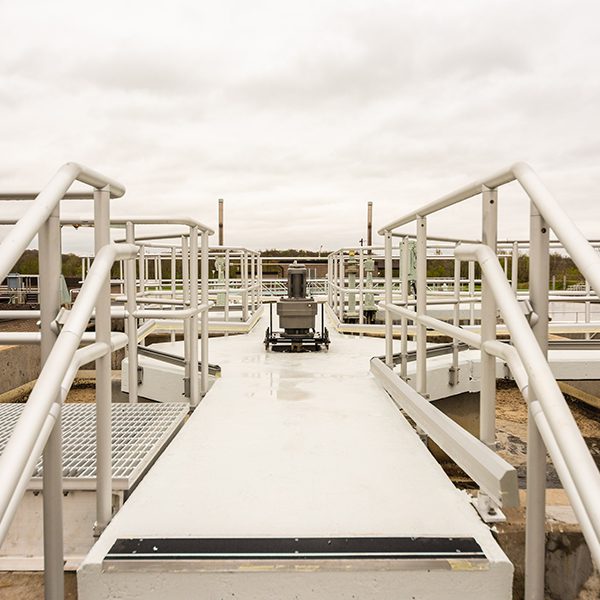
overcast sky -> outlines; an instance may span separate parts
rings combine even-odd
[[[531,164],[588,236],[600,237],[600,46],[598,2],[538,1],[325,1],[168,1],[36,2],[0,0],[0,187],[4,190],[40,189],[65,161],[80,161],[125,183],[127,196],[112,203],[113,214],[188,215],[215,226],[218,198],[225,198],[225,243],[258,248],[277,247],[333,248],[356,243],[365,233],[367,200],[374,201],[375,228],[424,203],[521,159]],[[525,198],[514,185],[500,192],[501,237],[525,235],[528,210]],[[431,221],[433,233],[475,235],[479,229],[477,202],[472,201],[460,211],[450,211]],[[82,250],[82,233],[68,232],[66,249]],[[69,205],[64,212],[91,211],[90,203]],[[17,214],[24,204],[2,207]]]

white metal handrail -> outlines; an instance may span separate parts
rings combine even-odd
[[[595,537],[590,537],[590,532],[584,532],[596,563],[600,567],[600,474],[561,392],[546,359],[539,346],[492,250],[486,245],[465,245],[457,247],[455,254],[457,258],[465,260],[477,260],[485,274],[503,318],[510,331],[512,343],[518,352],[528,377],[530,387],[534,389],[539,406],[548,423],[547,431],[541,431],[542,436],[551,434],[552,446],[557,446],[568,469],[583,507],[592,526]]]
[[[538,318],[529,325],[524,319],[525,326],[539,346],[542,357],[546,356],[548,341],[548,294],[550,234],[552,230],[587,281],[586,294],[593,288],[597,295],[600,290],[600,256],[558,204],[533,170],[526,163],[517,163],[507,169],[463,187],[382,227],[378,233],[385,235],[386,255],[386,365],[392,366],[393,323],[392,318],[391,268],[392,236],[403,236],[406,244],[407,234],[392,231],[414,221],[416,225],[417,273],[416,339],[417,343],[416,388],[419,393],[426,394],[426,326],[423,320],[428,304],[425,284],[427,268],[427,216],[481,193],[482,209],[481,240],[495,256],[497,250],[498,186],[517,180],[530,199],[529,284],[529,301]],[[548,412],[557,410],[552,403],[544,407],[535,387],[531,386],[529,400],[527,471],[526,566],[525,597],[529,600],[542,598],[544,586],[544,527],[546,452],[544,440],[555,427]],[[491,447],[495,441],[495,357],[490,349],[496,338],[496,299],[493,284],[483,270],[481,300],[481,347],[480,438]],[[598,533],[597,509],[589,505],[596,484],[583,489],[587,484],[581,480],[580,473],[574,476],[573,456],[557,454],[558,443],[550,439],[548,450],[554,449],[563,486],[577,489],[577,494],[571,494],[574,509],[580,516],[584,503],[590,517],[589,522],[581,524],[594,544]],[[518,242],[514,242],[512,252],[511,294],[514,302],[517,291],[517,274]],[[402,320],[403,339],[402,356],[406,355],[406,326],[409,316],[403,315]],[[459,325],[458,307],[460,303],[455,303],[454,324]],[[453,369],[457,367],[458,353],[453,351]],[[455,280],[459,275],[459,260],[455,260]],[[507,279],[496,259],[496,265],[507,285]],[[589,321],[590,303],[586,307],[586,320]],[[548,421],[538,420],[540,410]],[[403,357],[402,375],[405,376],[405,361]],[[469,260],[469,268],[473,268],[474,260]],[[598,559],[596,546],[593,556]],[[408,300],[404,295],[402,305]],[[540,371],[540,377],[548,372]]]
[[[52,403],[24,467],[21,472],[21,476],[14,489],[8,506],[0,521],[0,546],[5,537],[18,508],[19,503],[25,492],[38,459],[42,452],[45,444],[60,415],[61,407],[66,398],[80,367],[126,346],[128,339],[124,333],[112,332],[110,345],[101,342],[96,342],[80,348],[75,352],[60,386],[60,393],[59,400]]]
[[[4,279],[14,265],[65,195],[67,191],[76,180],[90,185],[98,189],[108,188],[111,197],[122,197],[126,190],[120,183],[93,170],[76,163],[67,163],[61,167],[53,178],[37,196],[28,210],[17,222],[0,244],[0,280]],[[7,193],[3,199],[9,199],[14,196]]]
[[[48,357],[19,419],[16,424],[0,458],[0,477],[4,483],[0,490],[0,544],[6,533],[20,497],[17,492],[24,491],[23,484],[31,475],[33,466],[46,442],[60,411],[55,404],[58,391],[65,392],[64,380],[69,371],[74,375],[72,364],[95,304],[102,290],[105,280],[115,260],[119,258],[127,258],[137,255],[137,246],[127,244],[121,245],[112,244],[100,250],[77,299]],[[88,361],[90,353],[97,354],[96,350],[101,350],[100,357],[112,349],[101,342],[95,342],[93,349],[81,354]],[[27,471],[27,466],[31,466],[31,470]]]

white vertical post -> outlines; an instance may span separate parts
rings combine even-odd
[[[327,263],[327,292],[328,302],[331,308],[333,297],[332,299],[333,291],[332,286],[332,282],[333,272],[332,274],[333,266],[333,261],[331,256],[328,256]]]
[[[392,304],[393,300],[392,291],[393,280],[392,241],[392,237],[391,232],[386,230],[384,233],[384,238],[385,252],[384,256],[385,276],[385,288],[384,295],[386,307],[385,314],[385,348],[386,364],[389,368],[393,368],[393,316],[387,305]]]
[[[176,255],[176,248],[172,246],[171,251],[171,299],[175,299],[177,294],[176,279],[177,266]]]
[[[518,241],[513,241],[512,252],[511,277],[511,286],[516,295],[517,294],[518,288],[518,256],[519,258],[518,249]]]
[[[96,360],[96,502],[97,516],[94,534],[99,535],[110,522],[112,515],[112,506],[111,409],[112,401],[111,378],[111,355],[110,352]],[[110,243],[110,192],[108,188],[94,191],[94,249],[97,256],[101,249]],[[111,322],[110,272],[106,277],[96,302],[95,313],[95,323],[96,341],[110,346]]]
[[[230,289],[230,253],[229,249],[225,249],[225,295],[224,318],[225,322],[229,321]]]
[[[546,476],[546,448],[536,425],[533,415],[528,412],[527,479],[526,530],[525,561],[525,600],[544,600],[545,553],[545,498]],[[532,201],[531,204],[529,285],[530,301],[533,309],[538,316],[538,321],[531,327],[543,353],[547,356],[548,342],[548,288],[549,266],[549,228]],[[529,404],[537,400],[531,385],[529,395]]]
[[[62,600],[64,596],[63,539],[62,445],[61,418],[60,413],[44,448],[43,457],[44,462],[43,477],[44,587],[46,600]],[[59,280],[62,268],[59,207],[57,207],[39,231],[39,287],[41,330],[41,358],[42,368],[50,353],[58,336],[51,326],[60,309]],[[58,396],[55,401],[61,403]]]
[[[126,268],[126,298],[127,320],[128,347],[128,366],[129,402],[134,403],[138,401],[138,367],[137,336],[137,318],[133,315],[137,309],[136,292],[136,259],[134,257],[127,259]],[[135,239],[135,225],[131,222],[126,222],[126,242],[133,244]]]
[[[364,252],[362,246],[359,250],[359,323],[361,326],[364,322]]]
[[[198,315],[195,311],[189,319],[190,335],[190,407],[194,408],[198,405],[200,400],[199,381],[198,358]],[[190,309],[198,309],[199,292],[198,269],[198,226],[190,227]]]
[[[591,318],[591,305],[590,301],[585,301],[585,323],[589,325]],[[589,282],[586,278],[585,283],[585,293],[588,298],[591,293],[591,287]],[[590,339],[590,332],[586,330],[585,335],[585,339],[588,340]]]
[[[191,349],[191,337],[190,318],[185,318],[182,323],[183,331],[184,363],[184,379],[187,383],[187,396],[189,400],[191,369],[190,357]],[[182,282],[183,306],[186,307],[189,300],[190,279],[189,275],[190,270],[188,240],[187,236],[182,236],[182,246],[181,250],[182,260]]]
[[[162,254],[159,253],[157,257],[158,273],[158,281],[159,291],[161,292],[163,291],[163,287],[162,266]],[[159,252],[161,252],[160,249]]]
[[[417,229],[416,243],[417,259],[417,273],[416,288],[417,300],[416,311],[418,316],[422,316],[426,314],[427,304],[427,239],[426,218],[418,216],[416,221]],[[427,393],[427,331],[425,326],[417,321],[416,326],[417,349],[416,356],[416,391],[424,397]]]
[[[251,291],[250,300],[251,312],[253,315],[256,310],[256,254],[252,252],[250,255],[250,283]]]
[[[120,294],[124,294],[124,288],[125,290],[124,281],[124,277],[123,260],[119,260],[118,262],[119,268],[119,286]]]
[[[455,258],[454,261],[454,297],[455,305],[454,303],[453,325],[457,328],[460,324],[460,281],[461,261]],[[457,338],[453,338],[452,346],[453,354],[453,359],[452,363],[453,373],[452,381],[454,384],[458,383],[458,375],[459,355],[458,350],[459,342]]]
[[[491,289],[482,271],[481,296],[481,338],[482,342],[481,355],[480,419],[480,440],[491,448],[495,450],[495,422],[496,400],[496,358],[483,350],[483,342],[496,339],[496,303]],[[482,243],[490,247],[495,254],[497,246],[497,189],[482,188]]]
[[[176,248],[172,246],[171,251],[170,263],[171,267],[171,298],[175,299],[177,295],[176,276],[177,269],[177,265]],[[172,329],[170,335],[170,339],[173,344],[176,340],[176,334],[174,329]]]
[[[258,258],[258,285],[259,295],[258,302],[260,306],[263,302],[262,292],[263,286],[263,267],[262,262],[263,260],[259,253]]]
[[[338,270],[339,278],[340,292],[338,312],[339,319],[342,324],[344,320],[345,306],[345,273],[344,256],[344,252],[340,250],[339,272]]]
[[[208,308],[200,314],[201,322],[201,387],[200,391],[203,397],[208,392],[208,369],[209,363],[208,344],[209,340],[208,313]],[[206,305],[209,301],[209,252],[208,233],[203,230],[201,240],[201,303]]]
[[[475,265],[474,261],[468,261],[468,293],[470,300],[469,325],[474,326],[475,324],[475,304],[474,300],[475,292]]]
[[[138,293],[141,297],[145,294],[146,276],[146,266],[145,247],[142,245],[140,245],[139,254],[138,253],[139,271],[138,277],[139,279],[139,289]]]
[[[408,277],[409,263],[409,239],[406,235],[402,240],[401,246],[400,265],[402,302],[406,309],[409,297],[409,281]],[[401,377],[406,380],[407,376],[408,333],[408,320],[404,315],[401,319]]]
[[[243,250],[240,257],[241,282],[242,288],[242,294],[241,298],[242,304],[242,320],[245,322],[248,318],[248,290],[247,292],[248,284],[248,258],[247,251]]]

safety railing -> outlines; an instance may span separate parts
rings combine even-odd
[[[125,265],[119,268],[123,278],[123,294],[119,295],[114,299],[125,304],[126,329],[129,340],[127,347],[128,365],[128,393],[130,402],[138,402],[138,371],[139,363],[137,349],[139,330],[147,319],[166,321],[179,321],[183,322],[184,344],[184,395],[189,398],[191,408],[195,408],[209,389],[208,324],[208,311],[213,304],[209,296],[209,236],[214,233],[211,228],[190,217],[163,218],[142,216],[125,216],[110,218],[110,226],[125,226],[126,234],[124,241],[138,245],[137,264],[135,258],[125,261]],[[170,275],[168,279],[162,276],[162,258],[146,254],[146,248],[167,248],[170,265]],[[177,225],[186,228],[176,233],[159,232],[140,235],[135,233],[138,226],[158,226]],[[93,220],[70,218],[60,220],[63,225],[84,226],[93,226]],[[149,264],[153,264],[154,279],[149,281]],[[177,267],[182,273],[181,286],[177,285]],[[198,339],[200,339],[200,369],[198,365]],[[170,244],[158,244],[156,240],[171,240]],[[85,266],[94,265],[90,260]]]
[[[94,242],[97,255],[109,244],[109,199],[123,195],[125,190],[120,183],[86,167],[69,162],[61,168],[40,193],[1,193],[0,200],[33,201],[25,213],[10,230],[0,244],[0,279],[4,279],[32,240],[37,234],[39,246],[39,281],[42,372],[26,406],[0,459],[0,478],[3,482],[0,498],[0,516],[3,534],[16,506],[23,483],[31,474],[24,467],[31,467],[32,455],[43,448],[44,565],[46,598],[56,599],[64,597],[62,518],[62,438],[60,424],[60,405],[61,385],[72,361],[76,359],[79,337],[95,304],[96,335],[95,340],[97,380],[96,396],[97,446],[97,526],[102,529],[111,518],[111,424],[110,352],[111,348],[109,266],[120,250],[110,247],[103,254],[104,259],[98,263],[97,274],[87,285],[87,291],[79,303],[77,311],[69,317],[69,327],[58,333],[55,321],[60,309],[59,288],[61,260],[60,204],[63,199],[93,199],[95,228]],[[76,180],[93,187],[93,191],[69,192],[69,188]]]
[[[378,233],[385,236],[386,297],[381,306],[386,312],[386,343],[385,362],[388,371],[393,368],[393,317],[400,315],[403,331],[410,320],[416,324],[416,391],[423,400],[427,394],[427,327],[452,337],[456,345],[460,341],[481,350],[480,438],[489,448],[495,448],[496,358],[500,357],[509,364],[512,373],[528,404],[527,498],[526,519],[526,579],[525,592],[527,600],[544,597],[546,447],[549,452],[576,514],[595,563],[600,566],[600,476],[547,362],[549,286],[549,233],[551,229],[595,292],[600,289],[600,257],[528,165],[520,162],[510,168],[466,186],[382,227]],[[455,248],[455,279],[460,272],[460,261],[478,262],[482,272],[481,297],[481,322],[479,335],[460,327],[456,315],[452,324],[427,316],[427,216],[480,194],[482,198],[481,244],[464,243]],[[517,299],[515,285],[510,285],[497,257],[497,233],[498,187],[517,180],[530,198],[529,301],[528,319]],[[403,295],[399,306],[392,301],[392,237],[401,237],[406,244],[407,234],[394,231],[400,226],[416,223],[416,310],[409,310],[407,294]],[[514,346],[496,340],[497,304]],[[406,338],[403,334],[401,356],[407,355]],[[400,377],[406,377],[406,361],[402,360]],[[459,305],[460,299],[457,294],[455,306]]]

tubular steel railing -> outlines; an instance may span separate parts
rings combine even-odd
[[[96,279],[88,284],[93,293],[87,292],[79,304],[79,309],[70,323],[75,325],[59,335],[54,324],[59,311],[59,282],[61,271],[60,203],[63,198],[94,198],[95,248],[97,253],[108,244],[109,198],[122,196],[126,190],[120,183],[81,165],[70,163],[63,166],[40,193],[5,193],[0,195],[1,200],[33,200],[32,204],[0,243],[0,280],[4,278],[36,235],[39,243],[41,347],[42,372],[19,421],[0,459],[0,478],[3,483],[0,493],[0,516],[3,533],[18,500],[23,478],[32,473],[23,471],[30,463],[32,454],[43,449],[44,562],[46,599],[64,598],[62,511],[62,437],[60,425],[60,399],[62,381],[76,352],[79,341],[78,334],[85,325],[76,316],[92,311],[94,302],[96,306],[96,349],[103,349],[97,357],[97,471],[98,475],[97,508],[98,525],[105,525],[111,517],[110,379],[110,290],[108,277],[110,269],[102,271],[103,262],[99,263]],[[92,186],[93,192],[67,192],[75,180]],[[54,348],[60,336],[61,341],[62,353]],[[111,257],[116,250],[110,248],[102,255]]]
[[[426,330],[429,328],[481,350],[480,439],[491,448],[495,447],[496,356],[506,361],[528,404],[527,502],[526,525],[526,579],[525,592],[527,600],[543,598],[544,584],[546,447],[550,455],[576,514],[596,565],[600,566],[600,476],[547,362],[548,332],[549,232],[551,228],[588,283],[585,293],[600,291],[600,257],[528,165],[519,162],[508,169],[464,187],[382,227],[378,233],[385,236],[386,298],[380,305],[385,311],[386,333],[385,365],[393,370],[393,315],[400,316],[403,331],[401,377],[406,377],[406,332],[409,319],[416,325],[416,390],[422,397],[427,395],[427,363]],[[459,327],[456,311],[461,301],[459,293],[455,299],[455,317],[452,324],[427,316],[427,216],[480,194],[483,202],[481,240],[457,245],[455,249],[455,279],[460,278],[460,261],[478,262],[482,270],[480,336]],[[498,186],[517,180],[530,198],[529,285],[530,318],[529,322],[517,300],[515,263],[513,259],[510,285],[497,257],[497,234]],[[392,236],[408,239],[407,234],[392,231],[409,223],[416,223],[416,310],[408,309],[408,296],[404,292],[399,306],[392,301]],[[496,340],[497,306],[510,333],[513,346]],[[406,289],[406,269],[402,269],[402,290]],[[453,355],[453,366],[458,366],[458,351]]]

